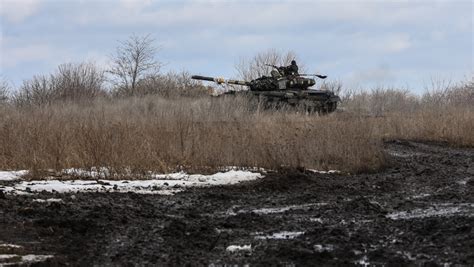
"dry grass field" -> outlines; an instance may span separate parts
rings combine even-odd
[[[346,94],[343,100],[341,111],[325,116],[289,110],[272,111],[259,109],[258,105],[245,99],[202,96],[165,98],[158,96],[115,98],[96,97],[85,101],[58,101],[45,105],[23,105],[5,104],[0,106],[0,169],[30,169],[36,176],[46,169],[53,172],[68,168],[81,168],[108,167],[111,178],[126,175],[147,175],[150,171],[167,172],[179,170],[194,171],[214,171],[226,166],[276,168],[284,167],[316,169],[322,170],[335,169],[350,172],[372,171],[384,166],[383,141],[396,138],[447,142],[456,146],[474,146],[474,89],[472,84],[430,91],[421,97],[412,95],[406,91],[381,89],[370,92]]]

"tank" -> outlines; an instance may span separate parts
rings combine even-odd
[[[239,95],[248,96],[253,99],[257,99],[264,107],[271,108],[277,108],[286,105],[297,107],[302,107],[309,112],[328,113],[336,111],[340,98],[331,91],[311,89],[311,86],[315,85],[315,79],[308,77],[308,74],[300,74],[284,76],[276,70],[271,71],[272,76],[263,76],[250,81],[244,81],[195,75],[192,76],[192,79],[214,82],[218,84],[227,84],[245,86],[248,90],[232,90],[223,94],[228,95]],[[323,79],[327,76],[320,75],[310,75]]]

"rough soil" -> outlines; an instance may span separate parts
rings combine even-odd
[[[238,185],[203,188],[192,188],[173,196],[145,195],[130,193],[87,193],[67,194],[39,193],[35,197],[4,194],[0,193],[0,243],[19,244],[23,248],[0,248],[0,253],[55,255],[39,265],[193,265],[289,265],[304,266],[320,264],[331,265],[373,264],[404,265],[447,264],[474,265],[474,149],[451,148],[443,144],[405,141],[393,141],[385,144],[390,165],[379,173],[352,175],[311,173],[307,171],[284,171],[269,174],[263,179]],[[32,201],[33,198],[62,198],[63,202],[41,203]],[[231,245],[251,245],[251,249],[229,251]]]

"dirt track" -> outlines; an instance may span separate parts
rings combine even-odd
[[[293,171],[270,173],[264,179],[235,186],[192,188],[173,196],[143,195],[128,193],[92,193],[64,194],[40,193],[35,198],[62,198],[62,203],[34,203],[31,196],[0,195],[0,242],[20,245],[24,248],[9,248],[9,253],[55,255],[43,264],[100,265],[142,265],[146,264],[173,265],[287,265],[305,266],[319,264],[423,264],[428,263],[474,265],[474,149],[455,149],[439,144],[396,141],[385,144],[390,164],[384,171],[372,174],[350,175],[324,174]],[[231,245],[252,245],[246,249],[232,251]]]

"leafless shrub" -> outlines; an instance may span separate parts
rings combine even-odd
[[[13,95],[13,102],[18,106],[43,105],[48,105],[58,101],[79,101],[90,100],[106,94],[103,88],[104,76],[103,71],[99,70],[93,63],[69,63],[60,65],[57,72],[48,76],[44,75],[34,76],[32,79],[24,81],[18,92]]]
[[[347,116],[364,117],[375,122],[379,137],[386,139],[399,138],[448,142],[452,145],[467,146],[474,146],[474,111],[474,86],[470,83],[456,85],[445,83],[432,85],[422,96],[413,95],[407,90],[377,88],[371,91],[350,92],[343,94],[343,104]]]
[[[416,96],[406,89],[380,88],[375,88],[370,91],[349,91],[342,94],[342,103],[346,111],[368,116],[384,116],[391,113],[402,112],[411,112],[415,110],[419,104]]]
[[[209,94],[207,88],[205,87],[199,82],[195,80],[191,79],[191,75],[187,71],[183,71],[178,73],[174,72],[170,72],[164,75],[150,75],[140,80],[136,87],[135,94],[137,96],[154,95],[161,96],[166,98],[170,98],[184,96],[194,97],[201,96]]]
[[[87,99],[92,99],[104,95],[103,87],[104,77],[104,73],[91,63],[85,63],[77,64],[69,63],[67,64],[63,64],[59,66],[57,75],[53,76],[54,81],[56,88],[57,94],[60,99],[76,100]]]
[[[10,90],[10,86],[7,81],[2,78],[1,80],[0,78],[0,104],[5,104],[9,99]]]
[[[57,99],[54,93],[55,91],[54,81],[47,76],[43,75],[38,75],[29,80],[24,81],[18,92],[13,96],[13,100],[16,106],[46,105],[51,103]]]
[[[341,95],[341,94],[343,91],[343,87],[342,82],[338,80],[332,81],[328,81],[324,80],[319,87],[319,90],[325,90],[333,92],[337,95]]]
[[[421,99],[422,104],[427,106],[434,107],[443,108],[447,106],[457,106],[474,105],[474,83],[470,82],[462,84],[454,84],[450,81],[440,80],[431,80],[431,86],[425,89],[425,93],[423,95]]]
[[[120,95],[135,95],[137,86],[141,79],[148,77],[153,77],[157,75],[162,65],[163,64],[156,59],[156,53],[158,52],[159,48],[154,45],[155,40],[149,35],[142,36],[132,35],[126,40],[121,42],[117,48],[115,54],[111,55],[110,58],[112,62],[109,70],[108,71],[112,76],[111,80]]]

